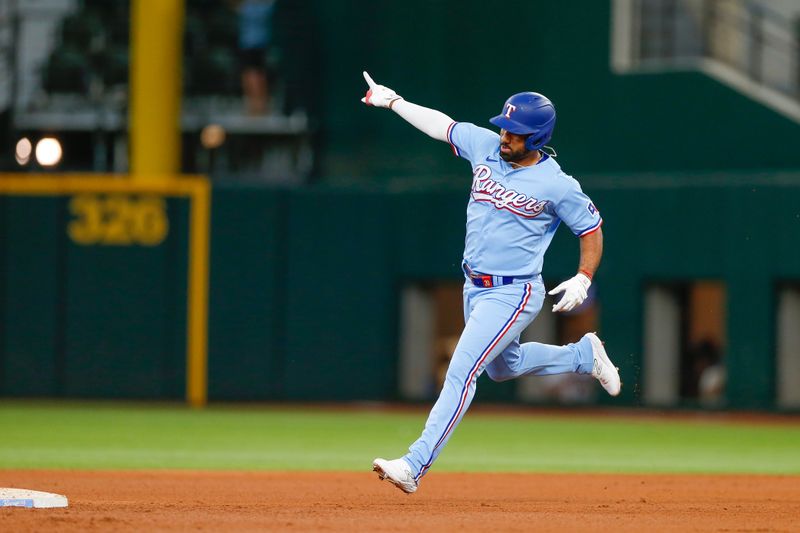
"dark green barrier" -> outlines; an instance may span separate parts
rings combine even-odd
[[[7,395],[150,398],[182,398],[185,390],[186,236],[186,201],[165,200],[163,216],[170,222],[167,229],[145,245],[137,241],[136,226],[126,219],[139,208],[140,195],[98,195],[63,197],[2,197],[2,299],[2,339],[0,392]],[[74,203],[79,197],[105,210],[110,202],[124,202],[125,206],[110,208],[126,222],[115,225],[115,214],[104,219],[107,226],[90,228],[90,216],[83,217]]]
[[[209,336],[209,396],[213,399],[276,399],[282,396],[284,388],[284,355],[286,308],[286,295],[289,290],[289,274],[286,267],[288,192],[278,190],[219,186],[214,190],[212,212]]]
[[[269,265],[263,258],[264,275],[248,274],[238,291],[253,290],[259,294],[284,290],[268,312],[263,304],[227,308],[235,316],[274,316],[283,329],[283,338],[272,320],[243,339],[212,323],[211,368],[225,368],[231,389],[219,398],[275,397],[297,399],[393,399],[396,395],[397,336],[400,287],[407,283],[423,280],[459,280],[467,181],[462,185],[403,192],[318,189],[284,192],[285,206],[266,199],[260,206],[242,200],[252,192],[231,190],[215,196],[215,235],[241,226],[233,220],[272,220],[274,213],[286,213],[285,234],[277,239],[271,222],[263,233],[264,242],[276,246]],[[726,284],[729,298],[728,321],[729,404],[737,407],[771,406],[774,393],[774,286],[778,279],[800,279],[800,258],[794,246],[781,246],[777,235],[790,235],[799,228],[800,180],[795,176],[694,176],[679,178],[653,176],[620,180],[587,179],[585,187],[602,211],[605,220],[606,254],[596,282],[600,294],[602,330],[626,377],[625,401],[637,402],[642,345],[642,288],[646,283],[675,280],[718,279]],[[578,261],[578,242],[563,228],[557,235],[546,259],[544,275],[551,283],[572,274]],[[237,352],[227,346],[248,342],[250,353],[265,354],[248,366],[252,373],[238,372]],[[217,313],[218,283],[227,284],[223,292],[234,290],[239,282],[212,275],[212,313]],[[481,395],[494,399],[509,399],[511,388],[483,383]],[[235,261],[245,265],[247,257],[264,257],[267,252],[259,247],[240,247]],[[227,272],[226,259],[216,252],[212,272]],[[218,377],[211,371],[212,399]],[[236,210],[231,205],[249,205],[252,211]],[[226,211],[233,216],[228,223],[218,214]],[[278,277],[277,287],[268,287]]]
[[[65,239],[57,229],[62,226],[62,201],[50,198],[7,198],[0,196],[0,251],[2,261],[0,325],[0,390],[3,394],[19,396],[46,396],[60,392],[64,361],[57,354],[62,353],[63,335],[59,335],[63,321],[63,310],[57,303],[63,291],[63,271]]]
[[[295,192],[290,198],[288,255],[285,271],[287,275],[285,397],[293,399],[364,399],[391,398],[395,395],[397,288],[394,283],[396,252],[393,245],[389,198],[385,193],[312,191]]]
[[[209,395],[212,400],[288,399],[299,400],[389,400],[397,398],[398,318],[400,289],[410,282],[459,279],[468,180],[454,184],[404,191],[312,188],[285,190],[217,185],[213,194],[209,340]],[[48,395],[177,398],[183,396],[185,367],[186,201],[169,200],[170,235],[157,246],[86,246],[73,243],[66,232],[70,212],[66,200],[43,198],[0,198],[2,330],[0,334],[0,392],[4,395]],[[605,258],[596,278],[603,333],[625,377],[622,402],[637,403],[642,351],[643,286],[652,282],[712,279],[725,282],[728,297],[727,326],[728,404],[735,407],[768,407],[774,405],[775,286],[785,280],[800,280],[800,254],[792,242],[800,227],[800,174],[655,176],[584,179],[584,186],[604,216]],[[578,241],[564,228],[557,235],[546,258],[544,275],[550,284],[574,273],[578,258]],[[513,385],[494,386],[482,379],[481,397],[509,400]]]

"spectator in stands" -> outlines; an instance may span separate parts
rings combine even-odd
[[[241,78],[246,108],[249,114],[258,115],[267,113],[269,109],[269,88],[266,64],[266,57],[272,38],[271,20],[275,5],[275,0],[237,0],[235,3],[238,14],[238,20],[239,32],[238,43],[241,65]]]

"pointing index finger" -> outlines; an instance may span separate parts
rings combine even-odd
[[[371,89],[375,87],[377,85],[374,81],[366,71],[363,71],[363,75],[365,80]]]

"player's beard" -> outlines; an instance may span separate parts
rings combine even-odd
[[[531,151],[524,148],[516,151],[512,151],[508,153],[504,153],[500,150],[500,157],[505,161],[511,163],[517,163],[530,155]]]

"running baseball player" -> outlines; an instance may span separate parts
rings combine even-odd
[[[466,235],[462,267],[465,277],[463,296],[465,326],[448,367],[444,385],[421,434],[404,457],[392,460],[374,459],[373,470],[406,493],[413,493],[452,435],[475,395],[477,378],[485,371],[493,381],[503,381],[526,375],[547,375],[572,372],[593,375],[610,395],[618,396],[621,386],[619,374],[595,333],[587,333],[579,342],[563,346],[519,342],[521,332],[534,320],[543,305],[545,290],[541,277],[544,254],[562,220],[580,240],[580,260],[576,275],[555,287],[548,294],[563,296],[552,308],[553,313],[570,311],[583,303],[602,255],[602,219],[596,207],[582,191],[578,182],[561,170],[553,151],[545,148],[552,136],[557,116],[552,101],[534,91],[516,94],[507,99],[500,114],[488,121],[500,129],[499,134],[470,123],[456,122],[441,112],[413,104],[383,85],[376,84],[367,72],[362,73],[369,87],[362,101],[369,106],[388,108],[432,138],[449,143],[456,155],[471,162],[473,176],[467,212]]]

